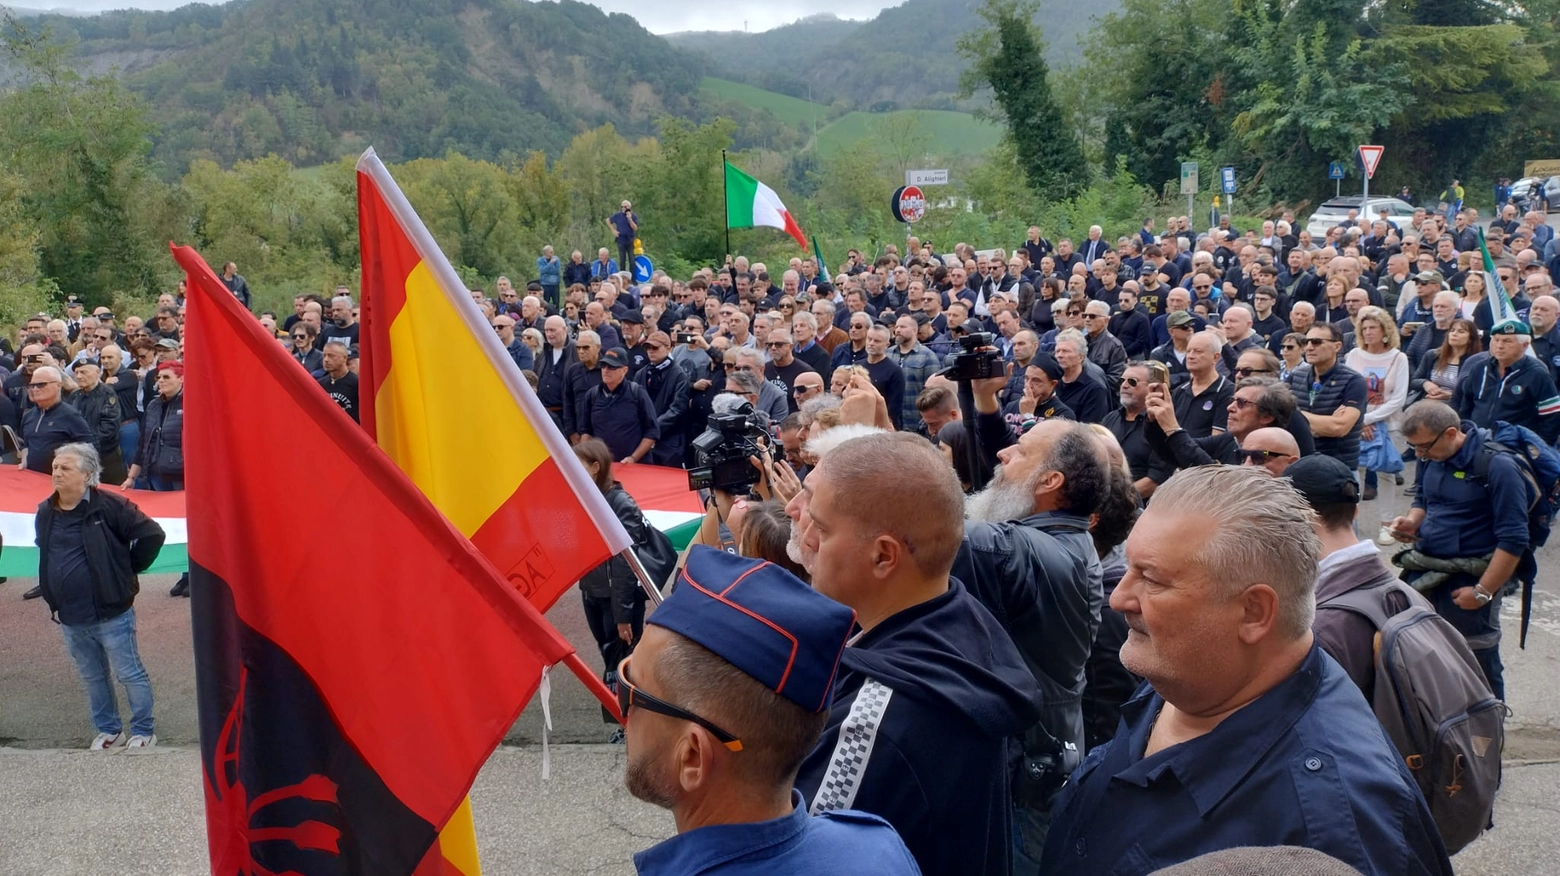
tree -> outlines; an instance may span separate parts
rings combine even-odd
[[[986,0],[978,12],[988,26],[963,35],[958,42],[958,53],[972,62],[961,78],[961,95],[967,98],[983,87],[990,87],[1027,182],[1041,197],[1065,199],[1088,185],[1087,167],[1076,134],[1065,123],[1062,112],[1052,94],[1039,29],[1033,22],[1039,10],[1035,0]]]

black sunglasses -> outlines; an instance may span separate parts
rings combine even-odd
[[[738,738],[721,729],[711,722],[688,711],[648,694],[633,684],[628,675],[627,667],[633,657],[627,657],[619,664],[617,673],[618,677],[617,695],[621,713],[626,723],[631,708],[638,707],[644,710],[695,723],[708,731],[730,751],[739,753],[744,747]]]
[[[1304,344],[1308,347],[1315,346],[1326,343],[1331,343],[1333,342],[1331,338],[1306,338]]]
[[[1254,374],[1269,374],[1273,373],[1270,369],[1261,368],[1237,367],[1233,372],[1236,376],[1243,378],[1251,376]]]
[[[1237,453],[1244,465],[1260,465],[1274,458],[1288,458],[1288,454],[1275,451],[1250,449],[1238,449]]]

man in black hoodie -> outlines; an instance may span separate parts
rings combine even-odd
[[[1010,775],[1012,739],[1037,721],[1040,692],[1013,643],[993,616],[949,573],[961,540],[964,496],[952,470],[929,442],[909,432],[856,437],[826,451],[787,510],[794,524],[793,547],[820,592],[855,609],[862,630],[842,656],[828,728],[797,776],[797,785],[817,812],[853,807],[883,817],[901,833],[925,876],[1009,873],[1012,854]],[[889,465],[918,491],[915,503],[884,503],[878,496],[883,470]]]

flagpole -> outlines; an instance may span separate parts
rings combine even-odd
[[[726,171],[727,157],[727,150],[721,149],[722,161],[723,203],[723,224],[725,228],[725,245],[726,255],[729,260],[731,253],[729,215],[729,196]]]
[[[607,711],[622,725],[624,717],[621,712],[617,698],[594,671],[583,662],[577,651],[571,651],[561,662],[577,677],[590,693],[596,697]],[[608,666],[609,671],[616,670],[617,666]]]
[[[660,583],[652,581],[648,572],[631,548],[621,552],[619,556],[623,557],[633,571],[653,605],[659,606],[663,599],[660,587]]]

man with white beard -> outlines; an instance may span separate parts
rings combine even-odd
[[[1101,569],[1089,532],[1090,520],[1109,484],[1109,461],[1089,427],[1063,419],[1037,421],[1015,444],[999,451],[1000,465],[990,486],[966,500],[968,525],[952,574],[991,611],[1014,641],[1041,690],[1041,720],[1023,736],[1024,759],[1014,783],[1015,872],[1036,872],[1048,825],[1052,800],[1085,751],[1082,700],[1085,683],[1084,669],[1099,623],[1104,598]]]

